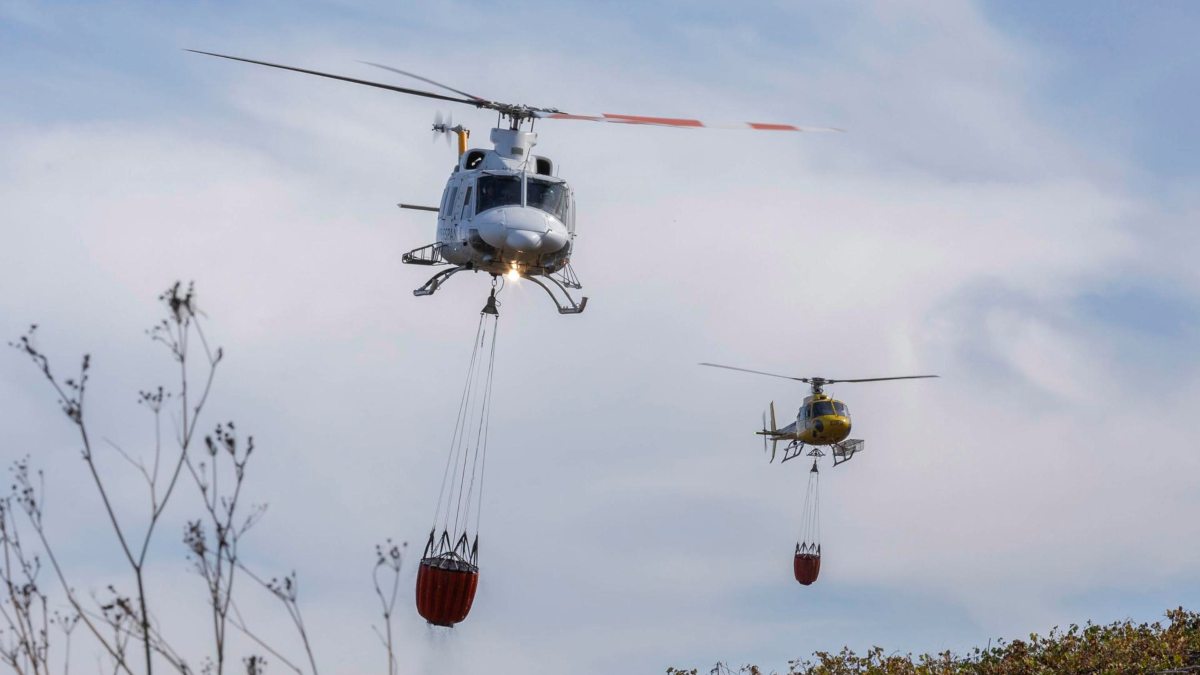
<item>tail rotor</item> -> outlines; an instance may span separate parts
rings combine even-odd
[[[436,142],[437,138],[440,136],[444,138],[447,147],[451,146],[451,139],[455,135],[456,131],[451,113],[444,113],[436,111],[432,127],[432,140]]]
[[[768,446],[767,425],[767,413],[764,411],[762,415],[762,424],[763,430],[761,434],[763,436],[764,452],[765,454],[768,450]]]
[[[769,462],[773,463],[776,454],[778,439],[773,436],[777,431],[776,417],[773,400],[769,405],[770,423],[770,427],[767,426],[767,412],[763,413],[763,430],[760,432],[764,440],[764,452],[767,452],[769,443],[770,458]]]

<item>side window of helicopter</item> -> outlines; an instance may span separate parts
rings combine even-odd
[[[509,205],[521,205],[521,179],[517,176],[495,175],[480,176],[477,184],[479,189],[476,198],[476,206],[475,213],[481,213],[489,209]]]
[[[458,188],[458,185],[453,185],[447,191],[447,195],[445,201],[442,206],[442,217],[449,217],[452,212],[456,197]]]
[[[561,221],[566,221],[566,209],[568,193],[566,185],[537,179],[529,178],[527,182],[526,205],[537,208],[553,215]]]
[[[471,214],[468,209],[470,203],[473,190],[471,186],[468,186],[462,204],[459,217],[464,218]]]

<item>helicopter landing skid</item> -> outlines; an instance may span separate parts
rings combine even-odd
[[[806,453],[804,452],[805,446],[803,442],[796,440],[792,440],[785,448],[781,464],[801,456],[807,456],[820,457],[825,455],[818,447],[814,446]]]
[[[553,277],[547,276],[543,277],[556,287],[564,299],[560,301],[559,297],[539,278],[532,276],[522,276],[541,287],[551,298],[560,314],[578,314],[585,310],[588,298],[583,296],[577,303],[562,282]],[[472,267],[458,265],[440,272],[432,277],[421,287],[413,291],[414,296],[428,296],[434,294],[449,277],[461,271],[473,269]],[[498,275],[493,274],[493,279]]]
[[[553,275],[546,275],[550,278],[556,281],[566,288],[578,290],[582,289],[582,285],[569,261],[566,265]]]
[[[825,453],[821,450],[819,446],[811,446],[807,452],[804,452],[805,448],[805,443],[794,439],[785,449],[781,463],[802,456],[817,458],[825,456]],[[837,460],[839,444],[834,444],[835,466],[839,463]],[[846,461],[847,458],[840,461]]]
[[[841,442],[831,444],[833,458],[835,467],[850,460],[855,454],[863,449],[865,442],[859,439],[848,439]],[[816,458],[825,456],[824,452],[817,446],[813,446],[808,452],[804,452],[805,444],[799,441],[792,441],[785,449],[781,464],[801,456],[808,456]]]
[[[855,454],[863,449],[865,442],[860,439],[849,439],[833,445],[833,455],[835,467],[840,464],[850,460]]]
[[[547,280],[557,288],[565,299],[566,304],[560,301],[557,295],[544,283],[539,278],[532,276],[523,277],[536,284],[545,290],[555,304],[560,314],[578,314],[585,310],[588,299],[585,295],[578,303],[572,298],[565,284],[552,276],[543,276]],[[578,284],[570,286],[574,288],[579,288]]]
[[[441,284],[454,274],[470,268],[460,265],[450,269],[444,270],[435,275],[431,278],[421,287],[413,291],[413,296],[426,296],[431,295],[437,291]]]

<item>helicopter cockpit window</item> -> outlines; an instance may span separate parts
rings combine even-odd
[[[544,211],[565,222],[568,199],[567,185],[530,178],[527,181],[527,205]]]
[[[521,179],[517,176],[493,175],[479,177],[477,185],[478,189],[476,200],[476,213],[480,213],[489,209],[509,205],[521,205]]]
[[[848,407],[843,403],[839,401],[834,401],[834,408],[837,415],[845,417],[849,417]]]
[[[833,415],[834,411],[833,404],[828,401],[819,401],[813,403],[812,410],[812,414],[814,417],[818,416]]]
[[[468,214],[468,208],[470,204],[472,192],[472,186],[468,185],[460,211],[459,218],[465,218]]]
[[[445,194],[444,201],[441,207],[441,216],[449,216],[453,208],[458,190],[458,186],[454,185],[447,190]]]

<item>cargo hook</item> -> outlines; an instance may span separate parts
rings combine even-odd
[[[484,314],[490,314],[498,317],[499,313],[498,308],[498,302],[496,298],[496,279],[494,275],[492,282],[493,286],[485,305],[481,311]]]

